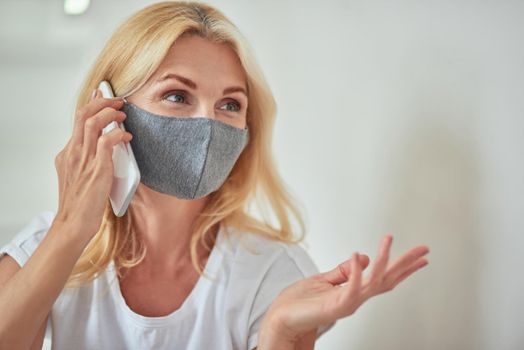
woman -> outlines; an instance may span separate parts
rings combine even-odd
[[[415,247],[388,266],[391,235],[385,237],[369,278],[362,279],[362,271],[369,263],[368,256],[356,254],[332,270],[320,274],[306,252],[297,244],[304,236],[293,234],[293,219],[303,231],[302,220],[276,172],[269,149],[275,109],[274,99],[240,32],[223,14],[206,4],[189,2],[164,2],[147,7],[129,18],[112,36],[89,73],[80,93],[72,136],[55,161],[59,180],[59,206],[57,212],[42,212],[0,251],[7,254],[0,260],[0,348],[41,349],[47,326],[52,332],[53,348],[60,349],[254,349],[312,349],[316,338],[330,328],[336,320],[352,314],[366,299],[392,288],[426,263],[427,246]],[[125,216],[115,217],[108,200],[113,176],[112,149],[118,142],[131,142],[141,174],[141,181]],[[101,80],[110,81],[118,98],[104,99],[96,88]],[[255,218],[248,209],[254,202],[269,210],[271,219]],[[102,128],[112,121],[124,122],[127,132],[117,129],[103,135]],[[206,127],[210,134],[200,133]],[[195,164],[202,158],[205,164]]]

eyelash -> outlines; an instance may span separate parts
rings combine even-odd
[[[179,102],[181,103],[185,103],[186,96],[186,92],[184,91],[170,91],[163,96],[162,99],[167,101],[170,103],[180,103],[178,102],[167,100],[167,97],[172,95],[176,95],[183,96],[184,100],[184,102]],[[227,102],[236,104],[237,108],[236,110],[227,110],[226,108],[226,111],[231,112],[238,112],[240,111],[242,106],[241,105],[238,101],[234,100],[230,101]]]

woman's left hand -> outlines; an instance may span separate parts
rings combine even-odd
[[[312,276],[294,283],[283,290],[273,302],[266,315],[261,326],[261,337],[270,343],[270,339],[278,338],[280,342],[294,343],[303,336],[315,330],[322,325],[327,325],[352,314],[367,300],[373,296],[392,290],[402,281],[429,262],[423,256],[429,252],[429,248],[423,245],[412,248],[388,265],[389,256],[392,240],[392,235],[386,235],[383,240],[376,260],[370,275],[366,278],[362,278],[362,271],[369,265],[369,258],[365,255],[354,253],[351,259],[345,261],[332,270]]]

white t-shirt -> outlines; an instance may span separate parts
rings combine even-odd
[[[159,317],[147,317],[136,313],[128,307],[121,293],[113,264],[91,282],[79,288],[64,288],[54,303],[47,326],[45,345],[51,343],[52,349],[109,349],[113,350],[120,349],[252,349],[256,347],[260,324],[269,306],[281,290],[295,281],[317,273],[318,269],[301,245],[276,242],[255,234],[232,231],[228,236],[221,228],[205,267],[205,273],[216,278],[214,282],[201,275],[191,292],[180,308],[168,315]],[[55,214],[50,211],[38,213],[8,244],[0,248],[0,256],[6,252],[23,267],[49,229]],[[319,328],[317,337],[331,328],[334,323]]]

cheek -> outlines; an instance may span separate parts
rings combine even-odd
[[[244,118],[243,118],[239,119],[239,120],[235,126],[239,128],[245,128],[246,126],[246,119]]]

